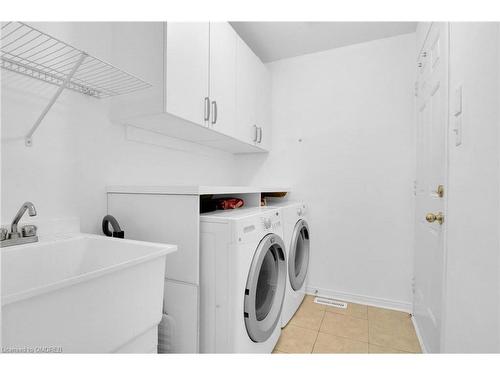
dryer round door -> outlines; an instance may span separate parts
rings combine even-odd
[[[276,234],[268,234],[262,239],[257,248],[253,258],[248,277],[245,291],[244,304],[244,317],[246,329],[250,338],[255,342],[264,342],[269,338],[280,321],[281,313],[285,291],[286,277],[286,264],[283,240]]]
[[[299,290],[304,284],[308,269],[310,248],[309,228],[307,223],[303,218],[296,223],[290,245],[288,264],[288,271],[290,283],[294,291],[295,290]]]

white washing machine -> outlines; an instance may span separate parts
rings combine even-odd
[[[305,296],[306,288],[306,281],[309,261],[310,249],[309,226],[307,220],[307,208],[305,204],[301,202],[285,202],[281,203],[270,203],[269,208],[275,208],[280,210],[283,222],[283,232],[286,252],[287,266],[287,278],[285,295],[282,313],[281,323],[282,327],[286,326],[297,310]]]
[[[243,208],[234,210],[220,211],[200,215],[200,287],[201,291],[200,348],[203,353],[271,353],[279,338],[281,331],[281,315],[285,291],[286,273],[285,246],[283,240],[281,213],[277,209],[263,208]]]

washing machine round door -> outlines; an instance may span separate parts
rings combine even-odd
[[[309,239],[309,228],[307,223],[303,218],[296,223],[290,245],[288,264],[288,271],[290,283],[294,291],[295,290],[299,290],[304,284],[307,273],[309,261],[310,244]]]
[[[248,277],[245,291],[244,304],[244,315],[245,325],[250,338],[255,342],[264,342],[269,338],[280,321],[282,306],[285,292],[286,274],[286,264],[283,240],[276,234],[268,234],[260,241],[253,258]]]

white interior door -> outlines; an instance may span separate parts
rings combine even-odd
[[[417,72],[417,145],[415,247],[414,292],[414,315],[426,348],[430,352],[440,352],[440,347],[443,285],[444,273],[444,244],[446,223],[445,210],[446,188],[446,133],[448,118],[448,23],[432,23],[419,56]],[[441,184],[445,190],[442,197],[438,192],[438,188]],[[440,214],[445,220],[440,224]]]
[[[166,33],[166,110],[171,114],[201,125],[207,125],[207,104],[209,93],[209,22],[168,22]]]
[[[210,97],[211,101],[210,122],[210,126],[215,130],[228,135],[233,135],[236,118],[236,49],[237,37],[236,33],[230,25],[226,22],[212,22],[210,25]]]

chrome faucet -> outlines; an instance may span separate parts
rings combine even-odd
[[[29,216],[36,216],[37,214],[35,207],[32,202],[25,202],[21,207],[14,218],[11,224],[11,231],[5,234],[3,229],[0,243],[0,247],[4,247],[9,246],[34,242],[38,242],[38,237],[36,234],[37,227],[33,225],[27,225],[23,226],[21,232],[18,231],[18,224],[23,215],[27,210]]]
[[[17,229],[18,223],[26,211],[28,210],[28,214],[32,217],[37,215],[37,213],[34,205],[30,202],[25,202],[18,211],[11,224],[11,231],[8,235],[9,240],[10,239],[16,239],[21,237],[21,233],[19,233]]]

